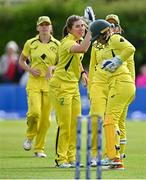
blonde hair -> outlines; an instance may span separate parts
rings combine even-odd
[[[19,48],[16,42],[14,41],[9,41],[6,45],[6,50],[10,49],[10,48],[14,50],[16,53],[19,49]]]

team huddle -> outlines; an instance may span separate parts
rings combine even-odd
[[[53,33],[52,22],[48,16],[42,16],[38,18],[37,25],[38,35],[31,39],[27,40],[25,44],[19,59],[19,63],[23,69],[29,72],[29,77],[26,88],[27,92],[28,110],[26,118],[27,124],[26,138],[23,145],[25,150],[31,150],[33,139],[35,139],[34,150],[35,157],[43,158],[47,157],[44,151],[45,141],[48,129],[50,125],[50,115],[52,110],[54,111],[58,128],[56,136],[56,154],[55,159],[56,167],[61,168],[68,168],[76,166],[76,145],[77,123],[77,118],[81,113],[81,104],[79,86],[80,77],[87,88],[90,104],[90,113],[92,126],[91,161],[91,166],[96,168],[97,164],[97,117],[92,115],[97,115],[102,117],[105,140],[104,156],[101,162],[102,166],[108,166],[114,169],[125,169],[124,164],[126,140],[126,130],[125,123],[128,107],[134,98],[135,92],[135,74],[134,57],[135,49],[133,45],[121,35],[123,31],[120,25],[120,21],[117,15],[113,14],[109,14],[103,19],[99,19],[95,20],[95,16],[91,7],[86,8],[83,17],[75,15],[69,16],[66,21],[63,31],[63,39],[59,41],[53,37]],[[82,62],[83,56],[88,50],[90,46],[92,46],[90,58],[89,73],[85,72]],[[84,165],[80,164],[81,168]]]

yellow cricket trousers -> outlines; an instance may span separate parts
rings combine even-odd
[[[96,82],[92,84],[90,94],[90,99],[91,103],[90,110],[90,114],[96,114],[100,116],[101,116],[104,121],[103,125],[104,123],[105,125],[105,115],[108,116],[112,117],[114,123],[115,129],[119,129],[120,133],[121,144],[126,141],[126,137],[125,122],[126,117],[129,104],[130,104],[134,96],[135,92],[135,87],[134,83],[131,82],[121,81],[122,78],[115,77],[110,80],[109,83],[106,83]],[[95,117],[93,118],[92,119],[92,157],[96,157],[97,153],[97,118]],[[123,75],[123,79],[124,81],[124,77]],[[114,144],[115,145],[116,141]]]
[[[115,126],[115,144],[113,138],[113,150],[116,144],[117,149],[116,150],[116,157],[120,158],[120,138],[126,137],[125,123],[125,119],[126,117],[129,104],[131,103],[135,95],[135,84],[131,81],[132,82],[128,81],[125,80],[128,75],[119,75],[121,76],[117,76],[113,77],[109,83],[109,91],[107,103],[106,108],[104,123],[105,136],[107,137],[109,136],[109,132],[106,134],[112,123],[113,122]],[[106,144],[107,154],[110,159],[114,158],[115,156],[112,150],[108,150],[109,149],[108,147],[109,145],[111,149],[112,143],[110,139],[111,138],[106,138]],[[110,134],[111,135],[114,137],[114,135]],[[122,135],[121,133],[122,131]]]
[[[49,98],[49,89],[48,82],[44,77],[40,77],[38,78],[33,78],[29,79],[27,86],[27,95],[28,103],[27,122],[27,138],[31,140],[35,139],[34,151],[37,152],[43,152],[48,128],[49,128],[50,124],[50,118],[51,106],[51,102]]]
[[[81,114],[81,106],[80,95],[79,91],[78,82],[65,82],[59,79],[55,78],[52,78],[50,82],[50,87],[49,85],[51,97],[53,98],[53,108],[54,108],[57,121],[58,128],[56,140],[56,156],[55,160],[56,164],[68,163],[69,162],[75,161],[76,151],[76,128],[77,116]]]
[[[106,108],[107,99],[108,95],[108,84],[102,83],[96,83],[96,82],[92,84],[90,94],[90,115],[99,115],[104,121],[104,116]],[[91,155],[92,157],[96,157],[97,155],[97,118],[98,117],[94,116],[92,118],[92,134],[91,151]]]

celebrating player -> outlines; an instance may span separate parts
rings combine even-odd
[[[90,114],[97,114],[102,117],[104,121],[104,125],[106,144],[106,148],[107,160],[106,158],[107,165],[114,166],[114,168],[120,169],[122,163],[120,159],[120,151],[119,153],[120,145],[119,147],[120,141],[121,127],[123,119],[122,116],[125,116],[127,113],[127,109],[133,98],[135,93],[135,85],[132,77],[127,65],[129,58],[133,58],[135,50],[132,44],[119,34],[116,34],[111,31],[111,24],[104,20],[100,19],[93,22],[90,27],[92,34],[92,42],[94,42],[91,55],[91,59],[89,77],[89,92],[91,104]],[[95,125],[96,121],[93,117],[92,119],[93,126],[92,151],[92,156],[96,158],[96,152],[97,148],[96,144],[96,134],[95,134],[97,126]],[[96,166],[96,159],[92,159],[91,165]]]
[[[120,135],[120,145],[118,141],[116,144],[119,144],[120,152],[120,157],[123,162],[123,158],[127,157],[125,155],[125,148],[127,139],[126,136],[126,129],[125,124],[128,108],[129,104],[123,111],[123,113],[121,115],[119,123]],[[110,14],[105,17],[106,20],[114,25],[112,28],[112,32],[116,34],[122,34],[123,30],[120,25],[120,21],[118,16],[114,14]],[[127,59],[126,63],[127,61],[127,68],[128,68],[130,73],[133,80],[133,84],[135,81],[135,65],[134,61],[133,56],[131,56]],[[105,165],[106,165],[106,158],[102,160],[102,164]],[[124,168],[124,164],[117,166],[123,168]],[[119,141],[119,138],[116,139]]]
[[[79,88],[78,82],[81,75],[83,79],[86,86],[87,84],[87,78],[86,73],[83,68],[81,62],[83,58],[84,53],[89,49],[91,36],[89,31],[85,34],[85,24],[80,16],[73,15],[68,17],[64,31],[64,37],[61,42],[59,54],[59,62],[56,67],[54,74],[49,83],[50,87],[51,95],[54,99],[53,102],[57,120],[58,128],[57,136],[56,141],[56,159],[55,157],[56,166],[62,168],[75,167],[76,147],[76,126],[77,116],[81,114],[81,106]],[[82,37],[85,35],[84,40]]]

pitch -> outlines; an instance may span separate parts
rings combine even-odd
[[[55,121],[52,121],[51,126],[48,132],[47,140],[46,153],[48,156],[44,159],[34,158],[32,150],[28,152],[23,150],[23,142],[25,135],[26,124],[24,120],[7,120],[3,121],[0,121],[0,179],[74,179],[75,169],[59,169],[54,167],[55,165],[54,161],[55,155],[55,135],[57,128]],[[125,169],[124,171],[116,170],[103,170],[102,174],[102,178],[105,179],[146,179],[146,153],[145,149],[146,145],[146,135],[145,131],[146,127],[146,121],[127,121],[127,139],[128,139],[126,151]],[[82,163],[86,164],[85,163],[86,136],[86,123],[83,123],[83,129],[82,154]],[[96,179],[96,168],[91,168],[91,177]],[[86,169],[82,168],[81,173],[81,178],[85,179],[85,170]]]

